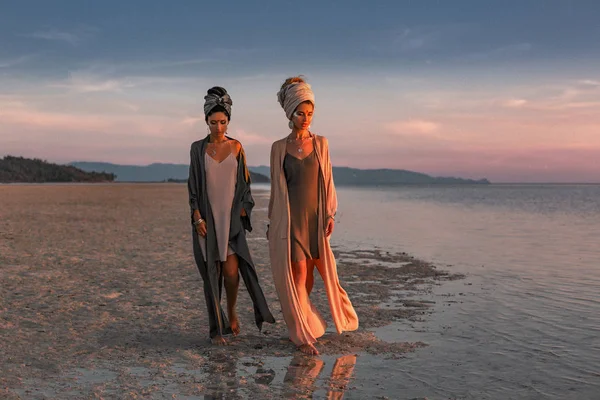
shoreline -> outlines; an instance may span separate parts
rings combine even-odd
[[[240,285],[238,308],[242,332],[223,348],[210,345],[201,279],[193,261],[186,188],[172,183],[129,184],[116,183],[107,185],[8,185],[0,187],[0,258],[1,272],[0,355],[4,362],[0,379],[0,394],[7,398],[41,398],[50,397],[75,398],[99,396],[109,398],[172,394],[195,396],[220,392],[224,387],[237,393],[261,393],[261,398],[281,398],[269,394],[279,375],[261,369],[265,362],[289,364],[298,376],[310,375],[330,364],[334,364],[330,377],[341,386],[348,385],[356,356],[392,360],[427,344],[422,342],[382,341],[372,331],[398,320],[418,319],[430,312],[431,303],[410,299],[444,281],[462,279],[461,275],[449,273],[405,253],[388,253],[384,249],[350,250],[334,245],[340,279],[359,316],[359,330],[339,335],[335,333],[321,279],[317,275],[312,300],[330,326],[317,345],[323,356],[315,358],[299,355],[289,340],[271,277],[267,242],[264,237],[268,191],[255,190],[254,231],[247,237],[263,290],[277,323],[264,325],[261,334],[253,323],[252,306],[244,285]],[[316,382],[306,384],[290,378],[294,385],[281,383],[280,391],[305,391]]]

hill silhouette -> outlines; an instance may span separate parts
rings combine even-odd
[[[435,177],[422,173],[398,169],[371,169],[367,170],[345,167],[333,167],[333,174],[336,185],[341,186],[397,185],[408,184],[489,184],[490,182],[486,179],[475,180],[452,177]],[[122,165],[99,162],[74,162],[70,164],[85,171],[108,172],[116,174],[118,181],[183,181],[187,180],[189,168],[187,164],[152,164],[145,166]],[[254,183],[269,183],[270,170],[268,166],[249,166]]]
[[[422,173],[399,169],[361,169],[346,167],[339,167],[333,166],[333,175],[336,186],[374,186],[397,185],[421,184],[491,184],[486,178],[477,180],[452,177],[435,177]],[[269,174],[270,170],[268,166],[249,167],[253,171],[264,174]]]
[[[101,162],[73,162],[69,164],[88,172],[106,172],[116,174],[117,181],[126,182],[180,182],[187,181],[189,170],[189,166],[184,164],[173,164],[155,163],[145,166],[127,165],[123,165]],[[252,183],[267,183],[270,181],[268,177],[250,170]]]
[[[57,182],[109,182],[114,180],[116,176],[112,173],[92,172],[86,172],[74,166],[54,164],[43,160],[12,156],[8,155],[0,160],[0,183],[34,183]]]

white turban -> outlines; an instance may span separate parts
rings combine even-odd
[[[278,100],[285,112],[288,119],[292,120],[292,116],[298,105],[306,101],[310,101],[314,107],[315,101],[314,95],[310,85],[304,82],[295,82],[286,86],[277,93]]]

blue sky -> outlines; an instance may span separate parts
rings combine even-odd
[[[317,103],[313,130],[330,138],[334,164],[365,168],[406,168],[436,175],[485,176],[495,181],[600,181],[600,75],[600,3],[592,1],[391,1],[256,2],[143,1],[56,1],[5,1],[0,4],[0,154],[15,154],[63,162],[83,160],[138,164],[157,162],[187,163],[189,144],[206,133],[201,109],[205,90],[214,85],[227,87],[235,103],[230,134],[242,140],[252,165],[267,164],[270,142],[287,134],[286,119],[274,96],[285,77],[302,73],[314,87]]]

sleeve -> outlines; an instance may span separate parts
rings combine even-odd
[[[242,217],[242,224],[245,230],[249,232],[253,231],[252,230],[251,219],[251,214],[255,204],[251,191],[251,182],[250,173],[247,166],[245,153],[243,149],[240,144],[240,160],[242,164],[242,170],[245,182],[246,183],[244,192],[242,198],[242,205],[247,215]]]
[[[199,193],[197,192],[197,188],[200,187],[200,181],[201,177],[199,160],[197,146],[192,145],[190,151],[190,163],[188,179],[188,192],[189,196],[190,216],[191,221],[193,224],[193,214],[194,210],[199,210]]]
[[[275,173],[275,144],[274,142],[271,148],[270,161],[270,193],[268,209],[268,216],[269,222],[271,219],[273,206],[274,196],[274,189],[275,181],[274,177]]]
[[[338,203],[337,196],[333,176],[332,165],[330,157],[328,141],[326,138],[323,138],[323,145],[325,157],[325,166],[327,174],[326,175],[328,178],[326,183],[327,207],[327,218],[334,218],[337,212]]]

